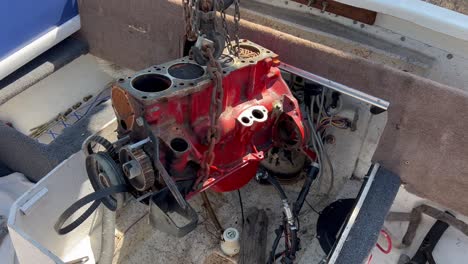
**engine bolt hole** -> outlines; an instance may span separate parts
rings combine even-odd
[[[187,150],[189,146],[188,142],[185,139],[181,138],[175,138],[171,140],[170,145],[173,150],[179,152],[183,152]]]
[[[264,113],[261,111],[257,109],[256,109],[252,111],[252,115],[256,118],[258,119],[262,119],[264,117]]]
[[[243,123],[248,124],[250,121],[251,120],[247,117],[242,117],[241,120]]]

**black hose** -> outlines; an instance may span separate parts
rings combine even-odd
[[[284,230],[284,225],[280,225],[278,229],[275,230],[275,232],[276,236],[271,249],[269,258],[267,262],[269,264],[273,264],[277,257],[275,253],[278,246]]]
[[[276,235],[269,258],[267,263],[273,263],[276,258],[276,250],[286,225],[288,225],[288,229],[290,234],[290,241],[291,241],[289,250],[285,251],[286,255],[284,258],[285,262],[291,263],[294,261],[299,245],[298,228],[295,224],[293,219],[298,217],[299,213],[302,208],[306,198],[310,190],[311,185],[318,175],[319,171],[318,165],[315,164],[309,167],[307,174],[307,177],[293,207],[292,214],[292,220],[285,221],[285,223],[275,230]],[[285,205],[285,211],[288,211],[289,209],[287,205],[288,201],[287,195],[276,178],[271,176],[267,174],[266,180],[277,190],[282,200]],[[288,239],[287,237],[284,239]]]
[[[286,200],[288,199],[285,192],[284,191],[280,184],[276,178],[267,174],[267,178],[266,178],[269,183],[277,190],[282,200]]]
[[[296,201],[293,206],[293,213],[295,217],[298,217],[301,210],[304,204],[305,200],[309,193],[311,185],[316,178],[319,172],[319,170],[318,165],[313,164],[315,165],[310,166],[307,172],[307,177],[300,192]]]

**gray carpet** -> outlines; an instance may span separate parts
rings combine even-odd
[[[11,171],[22,172],[31,182],[37,182],[56,166],[71,155],[80,150],[82,142],[90,135],[96,133],[107,123],[114,118],[114,112],[110,101],[108,100],[96,106],[84,117],[72,126],[63,131],[63,133],[49,145],[42,144],[31,138],[0,122],[0,163],[4,164],[3,168],[6,172]]]
[[[376,243],[381,229],[384,223],[385,218],[395,198],[400,186],[400,177],[380,166],[378,171],[352,228],[335,264],[359,264],[363,263]]]

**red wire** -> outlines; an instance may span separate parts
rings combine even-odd
[[[386,238],[387,242],[387,248],[386,250],[381,247],[379,243],[376,244],[377,248],[383,253],[385,254],[389,254],[391,252],[392,248],[392,241],[390,235],[384,230],[380,230],[381,234]]]
[[[380,233],[386,238],[388,247],[387,248],[385,251],[382,247],[381,247],[379,243],[376,243],[377,248],[383,253],[385,254],[389,254],[391,252],[392,248],[392,241],[390,236],[385,230],[381,230]],[[368,259],[367,264],[370,264],[373,257],[373,256],[371,253]]]

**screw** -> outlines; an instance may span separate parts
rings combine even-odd
[[[401,41],[405,41],[406,39],[403,35],[400,39]]]
[[[448,58],[449,60],[453,58],[453,54],[447,54],[446,58],[447,56],[447,60]]]
[[[141,127],[143,126],[144,122],[142,118],[143,117],[138,117],[136,120],[137,125]]]

